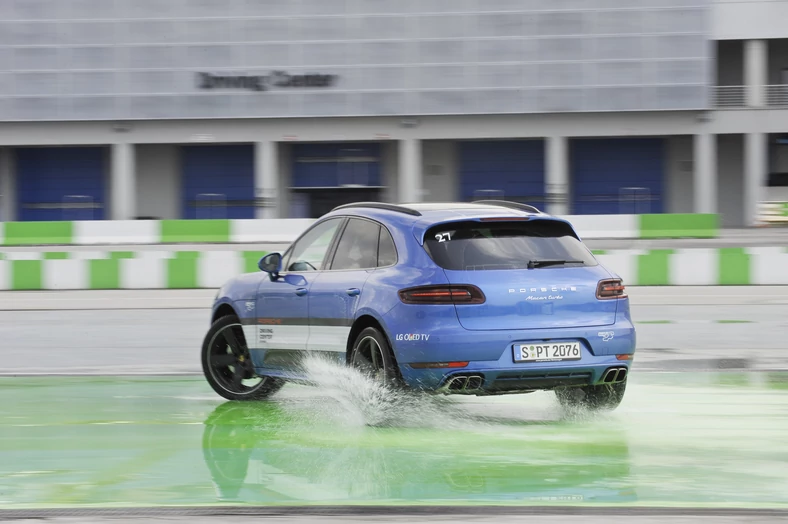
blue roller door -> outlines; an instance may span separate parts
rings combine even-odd
[[[577,139],[571,141],[571,160],[573,203],[572,214],[604,214],[661,213],[663,209],[662,199],[665,164],[665,141],[661,138],[628,138],[624,139]]]
[[[183,206],[183,217],[188,219],[203,218],[226,218],[231,219],[254,218],[255,214],[254,200],[255,196],[254,183],[254,146],[250,144],[233,145],[183,146],[181,157]]]
[[[103,147],[28,147],[15,149],[15,165],[17,180],[18,211],[19,221],[100,220],[106,215],[104,209],[107,161],[107,150]]]
[[[544,170],[545,156],[543,140],[512,140],[510,141],[471,141],[459,143],[460,158],[461,198],[466,201],[490,197],[523,202],[540,206],[544,200]]]
[[[317,143],[315,144],[294,144],[292,151],[293,169],[292,173],[293,187],[298,188],[312,188],[339,187],[352,185],[377,187],[381,184],[380,143]]]

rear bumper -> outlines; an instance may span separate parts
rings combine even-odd
[[[604,356],[573,363],[561,362],[551,363],[547,366],[528,363],[519,363],[506,366],[489,366],[482,362],[472,362],[465,368],[453,370],[435,369],[414,369],[407,365],[400,367],[406,383],[412,388],[449,394],[463,394],[490,395],[552,389],[571,386],[582,386],[621,382],[628,376],[632,361],[619,361],[613,356]]]
[[[451,393],[496,394],[608,383],[611,376],[605,376],[613,369],[612,381],[621,381],[628,374],[636,346],[636,331],[627,317],[612,325],[594,328],[577,328],[554,330],[480,331],[457,330],[424,340],[395,341],[395,353],[404,380],[411,388]],[[581,360],[549,362],[518,362],[514,360],[515,348],[521,344],[541,343],[546,342],[579,341],[581,346]],[[452,390],[450,382],[455,377],[476,377],[471,382],[480,386],[471,390]],[[458,368],[423,368],[424,363],[445,363],[450,362],[468,362],[466,366]],[[618,355],[630,355],[629,360],[619,360]]]

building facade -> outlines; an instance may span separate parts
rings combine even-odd
[[[598,214],[684,212],[720,213],[724,226],[752,225],[761,201],[788,199],[788,0],[58,0],[7,0],[0,2],[0,212],[2,220],[315,217],[339,204],[354,200],[443,201],[496,197],[528,202],[559,214]]]

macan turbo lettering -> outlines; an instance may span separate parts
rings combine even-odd
[[[507,201],[482,201],[473,203],[409,204],[356,203],[338,207],[315,222],[283,254],[271,253],[260,259],[260,272],[241,275],[228,281],[218,292],[212,308],[212,323],[202,346],[202,364],[206,380],[219,395],[236,401],[266,398],[290,380],[306,380],[301,364],[305,355],[316,354],[355,368],[390,387],[449,394],[498,395],[553,389],[562,406],[613,409],[622,401],[637,341],[622,278],[600,264],[566,220],[546,214],[531,206]]]

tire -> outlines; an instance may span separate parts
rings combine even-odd
[[[607,384],[579,387],[560,388],[555,390],[556,397],[563,408],[568,409],[583,409],[603,411],[611,411],[616,409],[623,400],[626,389],[627,381],[614,384]]]
[[[358,369],[375,380],[380,382],[388,387],[397,388],[402,387],[403,382],[390,345],[385,335],[375,327],[368,327],[361,331],[354,341],[349,357],[349,364]]]
[[[271,377],[260,376],[255,373],[239,320],[235,315],[221,317],[210,328],[203,341],[201,359],[204,376],[214,391],[227,400],[259,400],[269,397],[283,387],[285,381]],[[259,378],[257,384],[249,385],[242,382]]]

